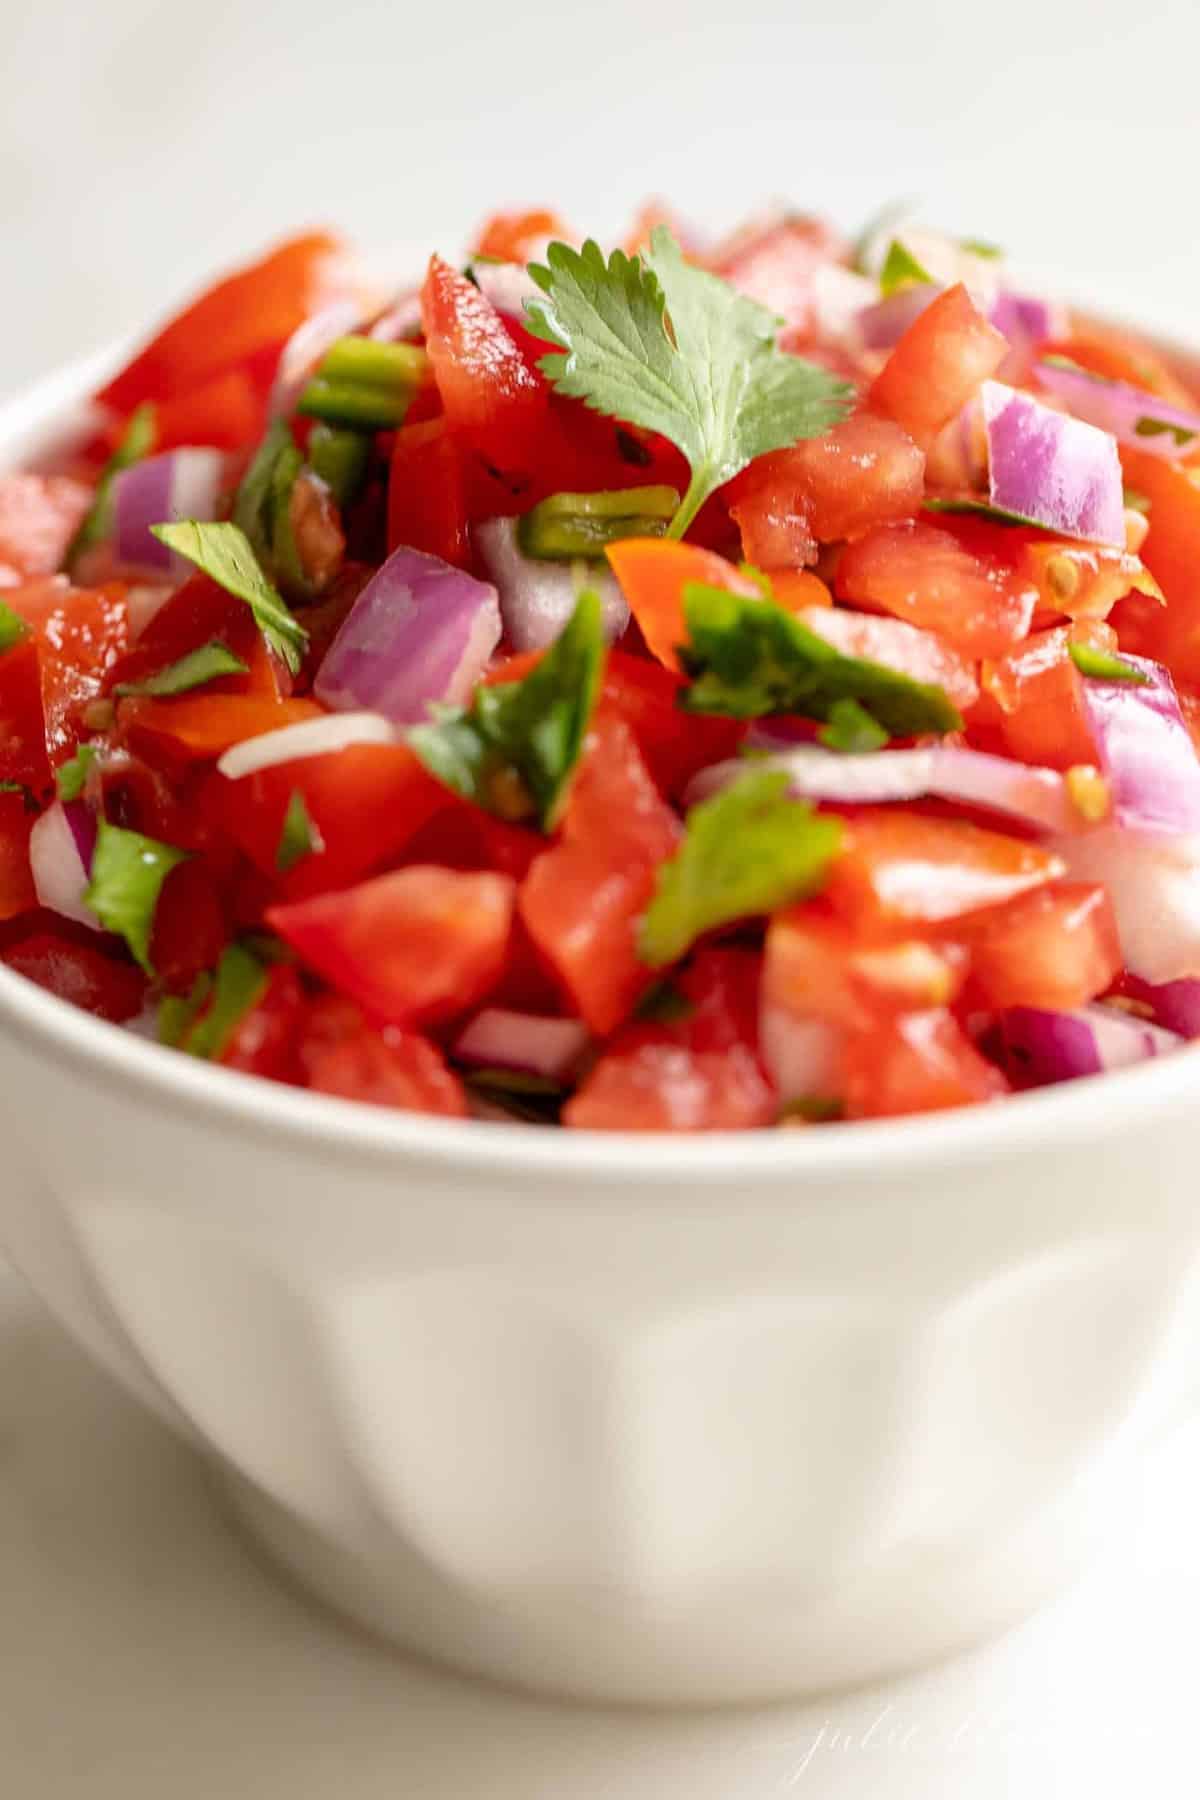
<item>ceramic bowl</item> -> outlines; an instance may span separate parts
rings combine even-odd
[[[1187,1407],[1200,1363],[1200,1213],[1193,1186],[1200,1059],[1194,1052],[966,1113],[775,1134],[666,1139],[451,1122],[352,1106],[201,1065],[81,1014],[0,967],[0,1107],[5,1149],[0,1240],[62,1323],[100,1362],[210,1459],[236,1511],[282,1565],[340,1610],[414,1652],[532,1688],[637,1702],[754,1701],[874,1677],[963,1646],[1026,1612],[1075,1566],[1151,1436]],[[0,412],[0,453],[15,461],[95,379],[95,365],[69,372]]]

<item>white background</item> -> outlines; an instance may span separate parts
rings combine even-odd
[[[662,194],[699,220],[724,223],[774,195],[826,208],[849,227],[895,196],[919,199],[929,220],[1000,241],[1033,265],[1062,272],[1068,286],[1186,324],[1200,263],[1195,203],[1198,13],[1178,0],[822,0],[742,0],[728,8],[707,0],[422,0],[0,0],[0,391],[151,316],[217,268],[303,222],[333,220],[370,246],[456,249],[478,218],[494,206],[556,203],[584,228],[613,229],[646,192]]]
[[[997,240],[1071,290],[1187,332],[1200,269],[1196,214],[1198,13],[1179,0],[890,0],[749,0],[725,10],[706,0],[511,0],[415,6],[400,0],[209,0],[197,7],[141,0],[0,0],[0,392],[150,319],[221,265],[306,222],[337,222],[372,249],[454,250],[492,207],[550,203],[600,235],[617,228],[644,193],[660,193],[698,221],[720,226],[775,195],[826,209],[851,229],[888,198],[913,196],[929,221]],[[223,1793],[235,1800],[444,1800],[758,1800],[787,1793],[883,1800],[1192,1796],[1196,1791],[1193,1618],[1200,1600],[1200,1438],[1154,1463],[1127,1535],[1079,1593],[996,1649],[883,1693],[730,1720],[637,1721],[538,1708],[399,1667],[307,1612],[257,1572],[219,1524],[185,1456],[103,1384],[0,1280],[0,1792],[17,1800],[143,1800]],[[888,1750],[870,1727],[886,1708],[909,1748]],[[827,1719],[849,1736],[805,1757]]]

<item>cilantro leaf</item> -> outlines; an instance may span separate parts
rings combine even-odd
[[[940,495],[925,497],[922,502],[922,510],[941,514],[977,516],[1005,526],[1033,527],[1050,536],[1048,528],[1026,515],[994,506],[990,501],[981,497]]]
[[[970,237],[959,240],[959,248],[967,253],[986,260],[1003,260],[1004,252],[1002,248],[991,241]]]
[[[820,742],[830,749],[849,754],[877,751],[889,742],[889,735],[856,699],[846,698],[834,701],[830,708],[827,723],[816,733]]]
[[[909,286],[932,284],[933,277],[898,238],[892,238],[879,277],[881,296],[886,299],[901,289]]]
[[[234,1028],[261,997],[267,981],[267,971],[262,962],[244,945],[234,942],[224,950],[216,968],[211,987],[211,998],[181,1039],[181,1046],[189,1055],[212,1060],[221,1054]]]
[[[27,635],[28,627],[20,615],[0,600],[0,655],[12,648]]]
[[[289,799],[276,856],[276,868],[281,873],[287,873],[308,855],[322,853],[326,847],[321,834],[311,819],[302,794],[297,790],[293,790]]]
[[[56,785],[58,798],[63,802],[70,802],[78,799],[83,791],[92,765],[100,754],[100,745],[81,742],[72,758],[60,765],[56,772]]]
[[[1086,678],[1122,682],[1132,685],[1147,685],[1151,677],[1135,665],[1121,657],[1098,647],[1082,642],[1071,642],[1068,647],[1070,657],[1075,666]]]
[[[118,684],[113,691],[118,697],[170,697],[183,694],[223,676],[247,672],[247,665],[221,642],[212,640],[142,681]]]
[[[746,718],[787,712],[833,723],[839,702],[854,701],[884,732],[903,737],[961,729],[962,719],[943,689],[916,680],[882,664],[842,654],[780,606],[767,599],[748,598],[699,584],[686,585],[683,604],[691,642],[679,649],[680,660],[692,684],[680,694],[679,704],[688,711]]]
[[[638,946],[641,959],[655,969],[676,962],[699,936],[713,928],[751,916],[764,914],[818,891],[841,841],[841,821],[817,814],[807,803],[788,798],[788,776],[784,771],[750,772],[689,812],[685,839],[676,854],[659,868],[655,895],[643,918]]]
[[[211,993],[214,980],[209,972],[202,972],[196,978],[188,995],[165,994],[159,1001],[156,1018],[156,1036],[159,1043],[172,1048],[180,1048]]]
[[[469,709],[440,707],[431,723],[411,729],[407,740],[426,767],[455,792],[505,819],[535,816],[545,831],[553,829],[564,802],[569,779],[579,757],[600,685],[604,653],[601,602],[594,589],[581,592],[570,621],[536,667],[523,681],[478,687]]]
[[[152,525],[151,532],[164,544],[193,563],[225,589],[247,603],[267,643],[293,674],[298,673],[309,636],[264,574],[243,529],[231,522],[205,522],[185,520],[174,523]]]
[[[594,410],[666,436],[685,456],[692,470],[689,488],[667,534],[681,538],[708,496],[761,454],[825,432],[847,415],[851,389],[821,368],[778,351],[776,316],[710,273],[688,265],[669,230],[660,226],[652,233],[649,253],[634,258],[617,249],[607,258],[592,239],[580,251],[558,242],[548,246],[545,265],[530,265],[530,273],[543,295],[526,302],[529,330],[556,348],[538,365],[560,392],[581,399]]]
[[[117,475],[147,457],[153,451],[158,431],[156,407],[150,402],[144,402],[131,414],[122,438],[100,472],[90,508],[73,536],[64,558],[64,567],[69,569],[81,552],[108,536],[111,519],[112,486]]]
[[[187,858],[187,853],[132,831],[117,827],[101,817],[92,861],[91,880],[82,898],[107,930],[122,936],[142,969],[152,977],[154,972],[149,953],[155,911],[164,882],[172,869]]]

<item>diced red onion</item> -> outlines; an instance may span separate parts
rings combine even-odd
[[[848,755],[809,744],[757,759],[755,769],[785,771],[794,797],[852,804],[870,804],[912,800],[929,795],[1010,817],[1041,831],[1067,834],[1081,825],[1061,773],[972,749],[942,746]],[[747,773],[745,759],[732,759],[699,772],[686,791],[686,803],[692,806]]]
[[[981,389],[989,458],[989,490],[991,503],[1068,537],[1125,548],[1125,533],[1122,476],[1115,438],[1097,427],[1053,411],[1031,395],[990,380]]]
[[[115,558],[120,565],[182,577],[192,566],[152,535],[150,526],[185,519],[214,520],[224,479],[226,458],[220,450],[189,446],[145,459],[118,474],[112,485],[112,533]]]
[[[1155,1023],[1188,1039],[1200,1039],[1200,979],[1185,977],[1157,985],[1134,979],[1127,984],[1130,997],[1150,1007]]]
[[[527,267],[519,263],[493,262],[483,259],[471,263],[471,271],[481,292],[496,310],[519,320],[524,317],[524,301],[538,297],[541,291],[528,273]]]
[[[470,1066],[503,1068],[559,1080],[573,1073],[589,1043],[587,1028],[578,1020],[533,1015],[499,1008],[486,1008],[477,1013],[455,1040],[452,1053],[455,1059]]]
[[[1172,678],[1163,666],[1147,659],[1130,656],[1122,657],[1149,678],[1145,684],[1089,678],[1082,683],[1084,706],[1102,766],[1112,789],[1114,822],[1131,830],[1166,835],[1200,834],[1200,760],[1182,714]]]
[[[1038,361],[1033,370],[1040,385],[1059,397],[1076,417],[1112,434],[1119,442],[1168,460],[1182,457],[1192,449],[1200,432],[1200,413],[1177,407],[1129,384],[1100,377],[1084,369],[1064,366],[1052,361]]]
[[[1055,847],[1073,879],[1100,882],[1106,887],[1114,909],[1124,964],[1131,973],[1154,985],[1200,975],[1200,841],[1194,838],[1146,838],[1118,825],[1111,824],[1056,840]]]
[[[422,328],[421,300],[419,291],[414,291],[397,297],[390,307],[377,317],[367,329],[366,335],[376,341],[392,343],[405,341],[418,335]]]
[[[495,518],[475,527],[473,537],[484,564],[498,591],[505,636],[516,651],[544,649],[558,637],[577,604],[577,585],[572,564],[528,558],[521,552],[517,538],[517,522],[510,518]],[[611,571],[599,564],[588,568],[586,584],[597,591],[601,599],[604,636],[609,643],[615,642],[629,626],[630,609]]]
[[[866,348],[879,351],[891,350],[908,329],[944,290],[938,283],[922,282],[903,287],[885,298],[865,307],[857,316],[856,325],[861,340]]]
[[[1026,348],[1063,334],[1067,326],[1067,316],[1064,307],[1041,297],[1001,289],[989,311],[989,320],[1009,341],[1014,348]]]
[[[432,703],[465,703],[484,671],[501,635],[501,615],[496,589],[436,557],[404,546],[394,551],[360,593],[327,654],[313,688],[318,700],[338,711],[370,709],[401,725],[424,722]]]
[[[357,745],[390,744],[398,742],[398,733],[390,721],[377,712],[360,711],[334,713],[324,717],[310,719],[247,739],[225,751],[217,763],[218,772],[230,780],[236,780],[264,769],[296,760],[334,753]]]
[[[36,821],[30,835],[29,846],[30,864],[39,905],[60,915],[98,931],[102,928],[96,916],[83,902],[83,895],[88,885],[96,835],[96,824],[89,808],[81,802],[62,803],[55,801]]]
[[[1066,1012],[1026,1008],[1011,1008],[1000,1017],[1005,1059],[1013,1074],[1024,1083],[1048,1084],[1125,1067],[1180,1048],[1186,1040],[1118,1007],[1096,1004]]]
[[[360,305],[350,298],[333,302],[305,320],[284,344],[279,359],[269,401],[268,413],[271,419],[291,414],[307,381],[325,353],[333,344],[359,326],[362,317]]]

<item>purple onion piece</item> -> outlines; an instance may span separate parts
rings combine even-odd
[[[37,897],[41,906],[97,931],[102,929],[98,919],[84,903],[83,896],[90,878],[90,867],[95,838],[95,824],[93,819],[90,834],[77,813],[89,810],[74,802],[71,811],[60,802],[54,802],[37,820],[30,835],[29,847],[30,865]]]
[[[185,447],[145,459],[118,474],[112,486],[112,522],[113,548],[117,560],[122,566],[181,577],[192,567],[153,536],[150,526],[190,518],[208,521],[214,519],[225,473],[225,456],[221,451],[203,447]]]
[[[524,557],[517,541],[517,521],[504,517],[490,520],[474,528],[473,537],[482,560],[498,591],[505,636],[515,651],[544,649],[558,637],[574,610],[577,597],[576,573],[570,564]],[[589,570],[586,583],[597,591],[601,599],[603,629],[607,643],[615,642],[629,626],[630,608],[610,570],[597,564]]]
[[[425,721],[431,703],[465,703],[482,675],[502,633],[496,588],[433,556],[403,546],[395,550],[361,592],[333,642],[314,685],[315,697],[336,711],[375,711],[401,726]]]
[[[1131,830],[1172,835],[1200,834],[1200,760],[1186,725],[1171,676],[1163,666],[1147,659],[1130,656],[1122,658],[1149,677],[1144,685],[1088,677],[1082,682],[1084,705],[1102,767],[1112,790],[1114,822]]]
[[[1200,433],[1200,413],[1179,408],[1127,383],[1106,379],[1080,368],[1068,367],[1056,362],[1040,361],[1033,367],[1038,383],[1061,399],[1075,417],[1113,434],[1117,441],[1164,459],[1177,459],[1193,448]]]
[[[882,351],[891,350],[909,328],[945,289],[935,282],[924,282],[901,288],[886,298],[862,309],[855,320],[860,339],[867,349]]]
[[[460,1033],[452,1046],[454,1059],[471,1066],[509,1069],[557,1080],[569,1076],[578,1065],[589,1043],[587,1028],[577,1019],[538,1016],[497,1008],[486,1008],[476,1014]]]
[[[1200,979],[1185,977],[1157,985],[1144,982],[1134,982],[1131,987],[1133,997],[1150,1007],[1153,1013],[1154,1023],[1189,1040],[1200,1038]]]
[[[989,492],[992,505],[1069,537],[1124,548],[1125,536],[1122,478],[1116,442],[1112,435],[1082,421],[1057,413],[1028,394],[990,380],[981,389],[989,458]]]
[[[1128,1066],[1182,1047],[1184,1039],[1117,1007],[1095,1004],[1073,1011],[1055,1011],[1030,1008],[1011,1008],[1001,1016],[1001,1031],[1004,1059],[1012,1075],[1024,1085],[1046,1085]]]
[[[989,311],[990,322],[1007,338],[1014,349],[1028,349],[1061,334],[1066,322],[1062,308],[1040,297],[1002,290],[996,297]]]
[[[85,873],[90,877],[91,868],[98,831],[96,814],[82,799],[63,803],[63,810]]]

